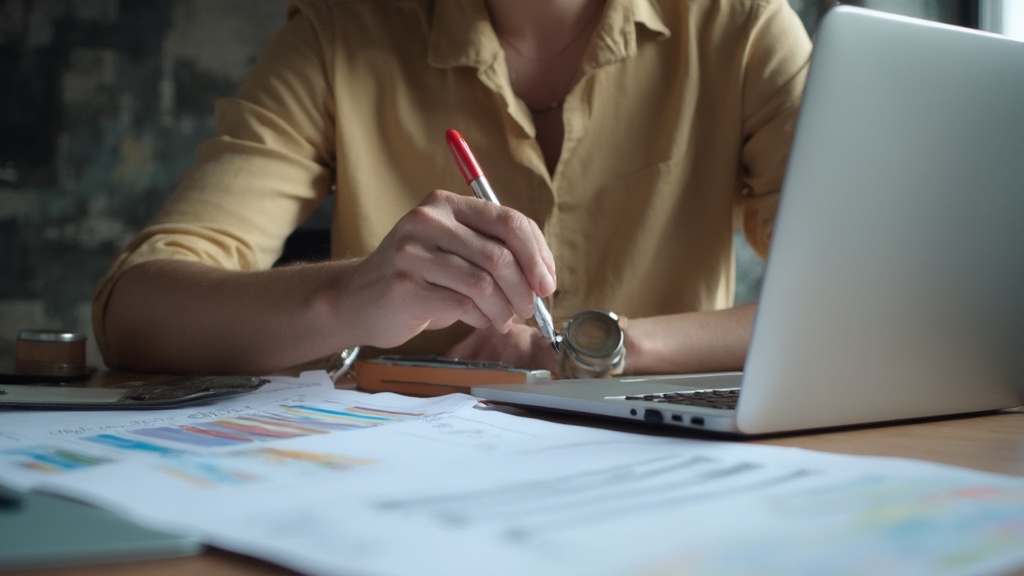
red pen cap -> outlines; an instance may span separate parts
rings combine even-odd
[[[477,163],[466,142],[456,130],[451,129],[446,132],[446,141],[449,149],[459,169],[467,184],[471,184],[475,180],[483,175],[483,171]]]

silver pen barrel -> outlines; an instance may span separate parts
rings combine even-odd
[[[535,308],[534,317],[537,323],[539,329],[542,334],[551,341],[552,346],[557,353],[559,350],[559,341],[555,332],[552,318],[543,301],[539,296],[535,296]]]
[[[535,310],[534,317],[541,332],[546,338],[550,340],[553,348],[558,352],[558,340],[555,332],[552,318],[543,301],[540,297],[535,295]],[[478,198],[488,201],[497,205],[501,205],[489,184],[485,176],[481,175],[470,182],[470,186]]]
[[[476,196],[480,199],[499,205],[501,204],[489,184],[485,176],[481,175],[469,183]]]

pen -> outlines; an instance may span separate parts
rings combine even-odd
[[[499,201],[489,184],[482,170],[470,150],[466,142],[456,130],[452,129],[446,132],[446,142],[461,173],[478,198],[500,205]],[[535,295],[535,308],[534,317],[542,334],[551,341],[552,346],[557,353],[559,349],[559,340],[555,333],[551,316],[540,297]]]

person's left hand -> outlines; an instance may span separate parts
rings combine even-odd
[[[558,355],[553,349],[550,341],[545,338],[537,328],[518,323],[512,325],[511,329],[503,333],[492,327],[474,330],[471,334],[450,349],[444,356],[464,360],[501,362],[511,367],[534,370],[549,370],[554,375],[557,369]]]

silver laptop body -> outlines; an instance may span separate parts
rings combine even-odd
[[[474,387],[473,394],[495,402],[608,416],[739,434],[763,434],[997,410],[1024,404],[1024,43],[995,35],[842,5],[829,11],[819,26],[748,356],[743,373],[564,381]],[[625,395],[741,385],[742,393],[735,410],[690,407],[666,402],[623,399]]]

